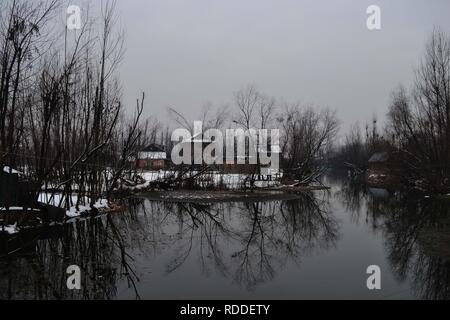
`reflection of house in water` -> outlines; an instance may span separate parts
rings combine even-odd
[[[137,158],[136,163],[137,168],[141,169],[156,170],[160,170],[166,168],[167,154],[164,147],[160,145],[155,144],[151,144],[145,148],[140,151]]]

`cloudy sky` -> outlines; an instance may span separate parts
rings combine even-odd
[[[329,107],[336,110],[346,129],[350,123],[358,121],[363,123],[376,113],[380,119],[384,116],[392,89],[402,83],[409,86],[414,78],[413,70],[423,52],[426,40],[435,25],[450,33],[450,0],[339,0],[118,0],[118,7],[126,34],[126,54],[120,70],[125,102],[132,105],[142,90],[148,94],[146,115],[154,115],[162,120],[167,118],[166,107],[170,106],[188,114],[194,119],[206,102],[219,106],[232,103],[233,93],[251,82],[263,92],[281,99]],[[366,26],[366,8],[373,4],[381,6],[381,31],[369,31]]]

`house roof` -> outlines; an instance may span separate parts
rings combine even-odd
[[[371,157],[368,162],[371,163],[380,162],[384,162],[388,160],[389,158],[389,154],[386,152],[377,152],[379,153],[374,153]]]
[[[164,147],[160,145],[154,144],[152,144],[148,146],[141,150],[141,152],[165,152]]]

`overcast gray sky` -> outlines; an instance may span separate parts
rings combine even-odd
[[[363,123],[375,114],[382,118],[385,114],[391,91],[401,83],[409,86],[413,79],[413,70],[424,50],[424,43],[435,25],[450,33],[450,1],[446,0],[303,0],[118,0],[118,7],[126,34],[126,54],[120,70],[124,91],[124,101],[132,106],[142,90],[148,94],[146,115],[155,115],[162,120],[167,118],[166,107],[171,106],[194,117],[208,100],[217,106],[232,102],[233,92],[252,82],[263,92],[281,99],[329,107],[336,110],[345,127],[356,121]],[[369,31],[366,26],[366,8],[372,4],[380,5],[382,26],[381,31]]]

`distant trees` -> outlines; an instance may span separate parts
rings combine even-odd
[[[332,144],[339,127],[339,122],[334,111],[324,108],[305,107],[297,103],[290,104],[286,102],[283,108],[279,106],[276,99],[259,92],[252,84],[235,93],[236,114],[234,122],[244,129],[280,129],[279,147],[280,151],[280,164],[285,178],[298,180],[303,183],[309,183],[318,180],[324,173],[326,168],[325,157],[327,150]]]
[[[267,96],[259,91],[254,85],[250,84],[234,93],[235,112],[233,121],[239,128],[247,131],[261,129],[272,129],[274,117],[277,111],[277,107],[275,98]],[[254,160],[250,158],[252,154],[250,148],[258,148],[254,151],[260,151],[259,146],[263,144],[262,138],[258,135],[254,137],[250,135],[246,139],[246,152],[248,156],[248,163],[254,165],[252,174],[248,176],[248,181],[251,187],[253,187],[257,176],[258,175],[262,174],[262,163],[260,155],[260,152],[255,152]],[[272,145],[272,141],[266,141],[269,143]],[[269,136],[267,140],[271,140]]]
[[[249,85],[244,88],[234,93],[234,102],[236,109],[235,115],[233,121],[241,127],[247,130],[251,128],[262,129],[267,129],[271,124],[272,126],[277,111],[276,98],[268,96],[262,93],[253,85]]]
[[[355,175],[359,175],[365,172],[368,167],[368,161],[375,152],[389,151],[391,147],[389,143],[383,135],[378,132],[378,122],[376,117],[374,116],[371,124],[366,123],[364,131],[358,123],[352,124],[348,132],[345,136],[342,144],[332,152],[332,158],[333,166],[342,169],[350,170]]]
[[[339,163],[362,172],[367,168],[369,158],[374,152],[387,151],[395,151],[395,172],[406,186],[437,193],[450,191],[450,36],[436,28],[432,33],[426,47],[424,56],[415,72],[415,80],[410,91],[401,85],[393,92],[387,115],[387,123],[383,134],[379,134],[374,120],[371,129],[367,124],[364,136],[358,126],[353,126],[345,139],[344,143],[334,154],[335,163]]]
[[[227,123],[245,131],[252,129],[279,129],[280,139],[278,143],[274,141],[267,141],[271,148],[266,151],[271,152],[272,147],[279,150],[281,168],[284,176],[290,179],[305,183],[316,181],[324,174],[326,167],[326,156],[333,143],[333,139],[336,135],[339,128],[339,122],[334,111],[324,108],[306,107],[297,103],[280,106],[275,98],[261,92],[253,85],[248,85],[234,93],[232,116],[228,117],[229,110],[219,109],[215,112],[209,108],[205,109],[200,118],[204,126],[204,130],[211,128],[221,129]],[[253,137],[249,134],[245,137],[246,151],[246,164],[255,164],[253,172],[246,171],[248,175],[248,181],[252,187],[257,176],[262,173],[259,152],[256,152],[256,159],[250,159],[251,154],[249,148],[258,146],[262,141],[250,141]],[[181,113],[171,108],[169,111],[172,118],[178,125],[193,132],[191,120]],[[255,139],[260,139],[256,134]]]
[[[201,111],[195,120],[196,121],[201,121],[203,126],[201,129],[203,132],[209,129],[220,129],[226,124],[229,119],[228,114],[229,110],[227,105],[217,108],[216,108],[210,103],[206,103],[201,109]],[[187,114],[183,114],[183,113],[173,108],[168,108],[169,115],[171,118],[179,127],[184,128],[192,132],[194,131],[193,124],[193,119],[190,119]]]
[[[440,192],[447,191],[450,187],[450,55],[450,36],[439,30],[434,30],[426,47],[425,54],[416,72],[416,79],[412,89],[409,93],[405,88],[401,87],[393,93],[388,115],[391,141],[394,146],[402,151],[405,174],[408,182],[424,189]]]
[[[344,144],[339,151],[340,153],[340,160],[342,164],[350,169],[354,169],[355,171],[364,170],[367,168],[367,161],[369,160],[370,154],[367,141],[364,137],[361,131],[359,124],[355,124],[351,126],[348,134],[345,137]]]
[[[326,168],[325,163],[325,157],[327,150],[332,144],[339,127],[339,123],[335,112],[325,108],[302,107],[299,103],[285,105],[284,109],[277,119],[282,131],[280,145],[282,157],[282,166],[285,176],[298,180],[304,183],[309,183],[315,181],[324,174]]]

